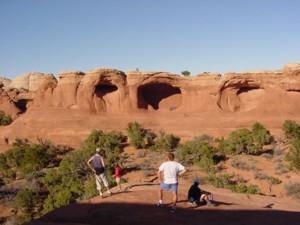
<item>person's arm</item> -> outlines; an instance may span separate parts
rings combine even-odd
[[[103,167],[104,169],[105,167],[105,165],[103,157],[101,155],[101,163]]]
[[[91,157],[87,162],[88,165],[93,172],[95,172],[94,168],[91,166],[91,162],[93,159],[93,157]]]
[[[162,171],[158,170],[157,175],[161,183],[162,181],[163,183]]]
[[[185,168],[179,172],[178,175],[179,176],[187,172],[187,168],[186,170]]]

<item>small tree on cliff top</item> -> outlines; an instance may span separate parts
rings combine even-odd
[[[184,76],[189,76],[190,74],[191,73],[187,70],[183,71],[180,73]]]

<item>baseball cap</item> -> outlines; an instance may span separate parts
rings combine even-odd
[[[196,178],[194,181],[194,183],[200,184],[200,179]]]

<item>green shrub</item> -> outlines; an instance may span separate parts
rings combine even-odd
[[[84,199],[90,199],[95,196],[99,194],[98,190],[96,188],[95,180],[95,176],[89,176],[89,177],[85,185],[84,194],[82,197]]]
[[[138,148],[136,149],[144,148],[146,147],[145,138],[144,140],[145,134],[145,130],[141,125],[136,122],[132,122],[128,124],[127,128],[127,132],[129,137],[130,143],[133,147]]]
[[[190,74],[191,73],[187,70],[185,70],[180,73],[184,76],[189,76]]]
[[[223,174],[215,175],[217,174],[212,174],[206,177],[203,177],[202,180],[204,184],[211,184],[216,187],[219,188],[231,189],[231,188],[234,183],[230,180],[230,176],[227,174]]]
[[[294,121],[290,120],[286,120],[283,125],[283,130],[288,139],[296,138],[300,138],[300,125],[298,124]]]
[[[254,123],[252,127],[252,136],[254,144],[258,146],[261,149],[263,145],[270,144],[273,138],[272,137],[270,134],[270,133],[264,126],[259,123]]]
[[[14,170],[10,169],[7,169],[2,172],[3,179],[6,185],[7,184],[13,182],[16,178],[16,172]]]
[[[5,155],[2,153],[0,155],[0,173],[9,168],[8,164],[7,163]]]
[[[248,186],[244,184],[240,184],[242,185],[236,185],[232,186],[233,191],[238,193],[251,194],[260,194],[260,188],[256,185],[250,185]]]
[[[10,124],[12,123],[12,119],[10,115],[6,115],[4,111],[0,110],[0,124],[1,126],[5,126]]]
[[[104,156],[106,165],[111,169],[110,167],[113,165],[114,161],[118,160],[123,148],[123,144],[126,142],[127,138],[120,132],[113,131],[105,133],[102,131],[96,130],[92,130],[91,134],[88,136],[84,143],[84,144],[83,148],[79,151],[78,155],[73,155],[72,157],[78,158],[75,160],[78,162],[79,166],[80,169],[86,172],[88,171],[88,168],[86,162],[91,156],[95,154],[95,149],[99,147],[101,147],[103,151],[100,153]]]
[[[55,209],[54,202],[55,204],[55,196],[54,196],[50,194],[46,197],[46,198],[44,202],[43,207],[42,214],[45,214]]]
[[[15,206],[17,209],[21,209],[25,215],[33,215],[33,212],[36,205],[38,201],[38,196],[39,198],[38,192],[34,190],[32,190],[25,188],[26,189],[21,189],[17,194],[15,200]]]
[[[65,157],[61,163],[59,169],[51,169],[47,171],[46,175],[43,180],[44,187],[50,192],[46,199],[43,206],[43,213],[46,213],[52,210],[61,206],[66,205],[74,201],[84,193],[84,188],[83,183],[84,181],[76,169],[76,166],[74,162],[70,162],[68,158],[64,161]]]
[[[45,146],[37,144],[31,144],[25,151],[23,157],[20,161],[20,165],[18,167],[21,173],[21,174],[26,175],[32,173],[36,173],[42,169],[47,167],[52,160],[56,157],[56,153],[48,149],[49,146]]]
[[[237,154],[245,153],[247,154],[252,151],[250,148],[252,144],[251,131],[245,128],[244,128],[231,132],[229,136],[229,141],[232,142],[235,149],[234,153],[235,152]]]
[[[179,160],[184,162],[188,164],[193,164],[198,165],[206,171],[210,171],[213,170],[213,166],[219,162],[220,157],[216,154],[216,150],[213,146],[208,143],[210,140],[205,138],[197,137],[195,137],[192,141],[188,141],[184,144],[180,146],[179,150],[178,155]]]
[[[130,144],[134,147],[138,149],[153,145],[155,134],[143,128],[143,126],[136,122],[129,122],[127,126],[127,131],[130,142]]]
[[[55,159],[56,155],[55,148],[50,142],[46,142],[42,144],[31,144],[25,139],[21,139],[17,138],[12,145],[12,147],[3,154],[0,155],[0,167],[6,170],[13,168],[16,172],[20,172],[20,175],[23,176],[30,174],[34,174],[38,172],[42,169],[45,168]]]
[[[229,143],[223,141],[221,147],[226,147],[226,152],[232,152],[236,154],[246,153],[247,154],[256,154],[262,149],[263,145],[271,143],[272,139],[271,134],[270,136],[269,131],[264,128],[261,124],[257,123],[255,123],[252,127],[252,131],[246,128],[239,129],[230,133],[229,137],[228,139]]]
[[[164,131],[160,131],[159,135],[158,136],[154,141],[154,145],[150,147],[152,148],[150,149],[156,150],[160,150],[169,151],[175,149],[178,145],[180,141],[180,138],[171,134],[166,134]]]
[[[291,144],[289,151],[286,156],[285,159],[290,162],[290,167],[295,169],[299,171],[300,171],[300,138],[293,138]]]
[[[247,186],[244,184],[239,184],[241,185],[236,184],[236,182],[231,181],[230,176],[226,174],[222,174],[218,175],[213,174],[206,177],[205,176],[202,180],[204,183],[211,184],[216,187],[218,188],[222,188],[229,189],[235,192],[240,193],[255,194],[259,194],[260,192],[260,190],[258,186],[256,185],[251,185]]]
[[[4,155],[6,159],[7,164],[10,168],[13,167],[18,167],[21,165],[21,161],[23,158],[26,150],[30,145],[26,142],[20,139],[15,139],[17,140],[13,143],[13,147],[4,153]]]
[[[222,154],[226,155],[230,155],[235,154],[236,151],[235,144],[230,141],[231,140],[226,140],[222,137],[221,139],[216,139],[216,141],[218,144],[218,151]]]

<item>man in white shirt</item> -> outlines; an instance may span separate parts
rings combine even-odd
[[[187,171],[183,165],[179,163],[174,161],[175,157],[173,153],[168,153],[167,156],[167,161],[161,164],[158,171],[158,176],[161,182],[160,181],[160,186],[158,194],[159,196],[159,202],[157,203],[157,207],[163,207],[163,203],[162,201],[163,195],[163,191],[171,190],[173,194],[173,204],[171,210],[172,213],[176,212],[176,205],[178,197],[177,191],[178,189],[178,176],[183,174]]]

